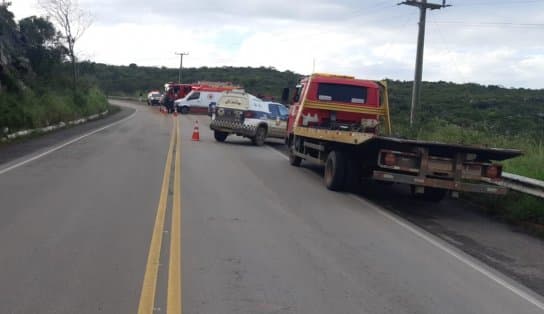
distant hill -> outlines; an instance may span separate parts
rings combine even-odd
[[[90,80],[95,80],[106,94],[117,95],[134,95],[154,89],[163,89],[164,83],[178,80],[178,69],[150,67],[141,67],[134,64],[127,66],[115,66],[88,62],[80,63],[80,73]],[[280,72],[272,68],[262,67],[258,68],[244,67],[221,67],[213,68],[204,67],[200,68],[183,68],[183,82],[191,83],[201,81],[213,81],[230,82],[234,84],[243,86],[250,93],[280,97],[283,88],[287,86],[294,86],[302,75],[289,71]]]
[[[446,82],[424,82],[422,89],[421,105],[416,110],[418,123],[424,125],[432,121],[445,121],[463,128],[468,128],[494,134],[514,136],[522,134],[540,138],[544,137],[544,90],[516,89],[509,89],[493,85],[486,86],[472,83],[464,84],[458,84]],[[409,116],[412,82],[390,81],[389,86],[392,118],[399,124],[407,123]]]

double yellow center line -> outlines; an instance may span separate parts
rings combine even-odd
[[[140,298],[138,310],[138,314],[149,314],[153,313],[154,309],[158,272],[160,264],[160,258],[163,234],[168,202],[168,196],[172,166],[172,160],[174,159],[173,195],[171,219],[170,244],[168,270],[167,314],[182,314],[181,252],[181,148],[180,133],[178,123],[178,119],[174,119],[164,173],[159,201],[152,236]]]

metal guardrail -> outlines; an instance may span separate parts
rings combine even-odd
[[[544,181],[542,181],[513,174],[504,172],[502,175],[503,180],[498,184],[512,190],[520,192],[534,196],[544,199]]]

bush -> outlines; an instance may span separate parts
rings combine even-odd
[[[394,131],[397,136],[425,140],[472,145],[479,145],[491,147],[518,149],[525,155],[502,162],[504,166],[505,171],[541,180],[544,180],[544,168],[540,167],[544,164],[544,143],[542,139],[531,137],[527,135],[510,136],[504,135],[498,135],[492,132],[486,132],[468,127],[461,127],[438,118],[434,118],[424,123],[421,123],[410,129],[407,124],[398,123]]]
[[[465,197],[483,206],[484,206],[484,211],[491,215],[496,216],[511,222],[526,222],[544,225],[544,202],[539,198],[524,194],[512,191],[511,191],[505,196],[496,196],[473,194],[465,195]]]
[[[541,139],[523,135],[512,136],[498,135],[490,131],[486,132],[468,127],[461,127],[438,118],[434,118],[425,123],[421,123],[410,129],[407,124],[397,124],[396,135],[424,140],[439,141],[449,143],[457,143],[519,149],[523,151],[524,155],[519,157],[508,160],[502,162],[505,171],[537,179],[544,180],[544,145]],[[499,196],[476,194],[464,194],[463,198],[467,198],[481,205],[484,211],[492,215],[497,216],[510,222],[539,224],[544,225],[544,203],[541,199],[524,194],[511,191],[505,196]]]
[[[29,90],[22,92],[12,94],[0,93],[0,132],[8,127],[9,133],[19,130],[38,128],[73,120],[105,111],[108,107],[108,103],[106,98],[97,88],[91,88],[87,90],[81,90],[74,94],[69,91],[48,91],[38,95]]]

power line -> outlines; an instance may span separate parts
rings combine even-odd
[[[526,28],[537,28],[544,27],[544,23],[525,23],[503,22],[474,22],[454,21],[438,21],[432,23],[437,24],[450,24],[454,25],[475,26],[487,27],[500,26],[506,26]]]
[[[521,4],[544,4],[544,1],[540,0],[529,0],[525,1],[506,1],[502,2],[498,1],[493,1],[473,2],[465,4],[456,4],[456,7],[481,6],[484,6],[491,5],[495,6],[502,5],[506,6],[513,5],[519,6]]]

